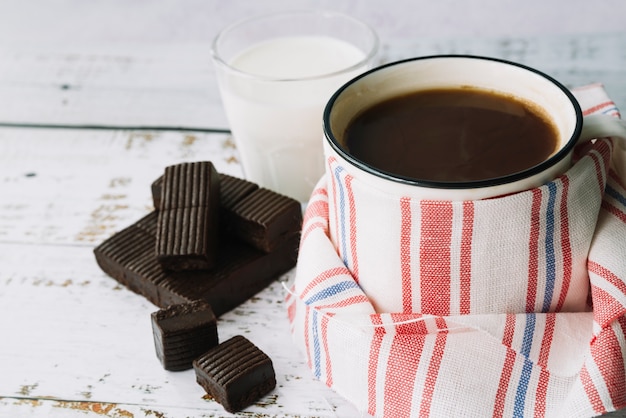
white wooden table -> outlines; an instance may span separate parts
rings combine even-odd
[[[150,183],[161,174],[166,165],[185,161],[212,160],[220,172],[241,176],[237,151],[226,129],[206,41],[168,40],[138,44],[121,42],[40,44],[24,37],[21,43],[0,42],[0,417],[38,416],[43,417],[197,417],[228,416],[219,404],[206,398],[192,371],[165,372],[155,356],[149,314],[158,308],[124,288],[101,271],[95,263],[93,248],[113,233],[130,224],[151,210]],[[572,87],[601,81],[620,108],[626,109],[626,32],[591,30],[577,34],[489,36],[409,36],[391,31],[394,23],[383,19],[371,7],[370,22],[379,23],[384,37],[379,62],[435,53],[472,53],[510,59],[537,67]],[[240,307],[224,315],[217,324],[221,340],[242,333],[273,358],[278,381],[276,390],[238,416],[271,417],[359,417],[358,410],[313,378],[291,341],[280,282],[291,279],[293,270]],[[236,16],[235,10],[212,8],[212,21],[223,25]],[[140,127],[195,127],[201,130],[136,129]],[[78,6],[79,2],[62,1],[66,5]],[[63,15],[56,8],[52,18]]]

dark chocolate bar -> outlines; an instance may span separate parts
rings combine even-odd
[[[213,267],[215,263],[217,241],[220,185],[218,173],[211,162],[180,163],[166,167],[163,177],[162,196],[158,213],[156,252],[157,259],[165,269],[176,271],[208,269]]]
[[[221,233],[228,235],[233,234],[258,249],[267,252],[271,252],[283,242],[299,234],[302,226],[302,209],[300,203],[294,199],[266,189],[260,188],[254,183],[232,176],[220,174],[220,225]],[[153,182],[151,188],[155,206],[161,202],[163,178],[161,177]]]
[[[210,306],[205,301],[195,301],[188,303],[173,305],[152,313],[151,318],[156,353],[165,370],[176,371],[191,369],[193,360],[211,348],[218,344],[218,338],[216,318]]]
[[[270,392],[276,385],[275,373],[271,359],[261,350],[243,336],[236,336],[211,349],[193,362],[193,366],[196,373],[196,380],[205,390],[210,395],[228,411],[234,413],[242,410]]]
[[[234,234],[262,251],[271,252],[284,241],[300,233],[302,225],[302,208],[299,202],[293,199],[264,188],[259,188],[248,195],[237,203],[225,216],[225,220],[233,230]]]
[[[264,253],[238,240],[230,239],[221,239],[216,264],[212,270],[203,270],[173,272],[164,270],[156,259],[155,254],[157,212],[152,212],[134,224],[116,233],[94,249],[95,257],[101,269],[122,284],[162,308],[175,304],[203,300],[209,304],[217,317],[239,305],[270,284],[277,276],[286,272],[295,266],[299,242],[299,237],[295,236],[285,241],[271,253]]]

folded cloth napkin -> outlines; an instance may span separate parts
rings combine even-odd
[[[306,209],[295,280],[287,295],[288,316],[295,343],[303,353],[315,377],[355,405],[361,412],[380,417],[438,416],[545,416],[588,417],[626,407],[626,152],[610,138],[601,138],[576,148],[574,165],[564,175],[538,188],[498,198],[463,202],[420,201],[411,203],[399,197],[395,203],[398,210],[380,216],[396,216],[420,225],[418,233],[409,227],[410,239],[402,238],[399,244],[376,242],[381,254],[355,260],[351,247],[373,244],[347,231],[330,231],[328,197],[337,187],[354,186],[345,179],[322,177]],[[619,117],[619,112],[600,84],[572,90],[586,114],[603,113]],[[377,281],[360,282],[363,271],[375,263],[380,266]],[[347,213],[357,223],[362,201]],[[328,161],[328,171],[333,172],[335,161]]]

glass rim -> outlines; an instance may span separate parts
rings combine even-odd
[[[245,18],[234,22],[221,29],[215,37],[211,45],[211,55],[215,63],[217,63],[232,72],[240,76],[261,81],[299,82],[327,78],[355,70],[366,65],[378,52],[380,42],[376,31],[368,24],[356,18],[339,12],[324,10],[294,10],[292,11],[287,11],[268,13]],[[221,54],[219,45],[223,38],[232,31],[249,23],[290,15],[293,16],[318,16],[326,18],[340,18],[348,20],[361,26],[369,33],[372,44],[362,59],[351,65],[338,70],[321,74],[303,77],[277,77],[253,74],[236,68],[225,61]]]

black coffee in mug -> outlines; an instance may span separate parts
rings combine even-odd
[[[353,157],[374,168],[394,175],[417,180],[444,182],[462,182],[486,180],[510,175],[538,165],[550,157],[559,147],[558,130],[542,109],[532,103],[507,95],[471,87],[458,87],[418,91],[391,98],[371,106],[360,113],[347,125],[343,138],[348,151]]]

